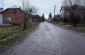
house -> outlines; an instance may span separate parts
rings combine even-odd
[[[40,16],[38,15],[32,15],[32,22],[41,22],[42,20]]]
[[[84,19],[85,7],[74,4],[75,5],[69,6],[62,6],[60,11],[61,13],[61,18],[66,22],[70,22],[70,21],[72,18],[73,17],[80,20],[80,22],[85,22],[83,21]]]
[[[29,19],[31,14],[29,14],[25,12],[20,8],[8,8],[2,12],[3,20],[3,24],[22,24],[23,23],[25,18],[28,18]]]
[[[3,8],[0,8],[0,25],[4,24],[3,23],[2,18],[2,13],[1,13],[3,10]]]
[[[62,21],[60,17],[60,14],[54,16],[54,21]]]

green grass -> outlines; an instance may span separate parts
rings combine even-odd
[[[68,24],[67,22],[67,24],[63,22],[55,22],[52,24],[60,26],[73,30],[78,31],[85,32],[85,24],[77,24],[76,27],[72,27],[74,26],[72,24]],[[66,26],[69,25],[71,26]]]
[[[65,25],[67,24],[63,22],[54,22],[55,25],[60,25],[58,26]]]
[[[18,26],[3,26],[5,27],[0,27],[0,43],[4,42],[8,42],[6,41],[10,40],[14,38],[17,38],[18,33],[24,32],[22,31],[22,27]],[[38,25],[36,23],[32,23],[26,30],[28,30],[28,32],[31,32],[34,28],[35,27]]]
[[[0,27],[0,52],[3,52],[4,49],[6,49],[17,41],[22,37],[20,35],[24,34],[22,32],[22,30],[20,26],[2,26],[4,27]]]
[[[0,40],[4,39],[11,36],[16,33],[20,32],[20,28],[17,26],[6,26],[8,27],[4,26],[6,27],[0,27]]]
[[[30,27],[29,25],[28,28],[26,30],[22,31],[22,25],[21,27],[19,26],[12,26],[4,27],[0,27],[0,52],[2,52],[6,49],[10,47],[12,45],[18,41],[19,41],[26,37],[25,35],[26,35],[34,29],[38,24],[36,23],[31,23]]]

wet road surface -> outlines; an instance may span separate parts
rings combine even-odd
[[[73,31],[66,29],[58,27],[46,22],[44,22],[40,24],[39,25],[36,29],[30,36],[28,34],[29,37],[25,39],[26,40],[19,45],[17,46],[16,47],[10,54],[7,55],[85,55],[85,36]]]

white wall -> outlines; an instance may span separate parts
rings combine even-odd
[[[0,26],[3,22],[2,21],[2,14],[0,14]]]

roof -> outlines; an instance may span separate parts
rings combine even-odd
[[[7,10],[21,10],[21,8],[16,5],[13,6],[8,8],[3,11],[4,12]]]
[[[7,9],[5,9],[3,12],[0,13],[3,13],[6,12],[7,10],[13,11],[14,13],[16,13],[16,10],[20,10],[22,14],[25,14],[26,17],[28,16],[28,17],[32,15],[31,14],[24,11],[21,8],[7,8]],[[18,12],[18,11],[17,11]],[[29,15],[29,16],[28,15]]]
[[[2,13],[8,10],[22,10],[19,8],[9,8],[5,9]]]
[[[32,15],[32,18],[40,18],[40,16],[38,15]]]

